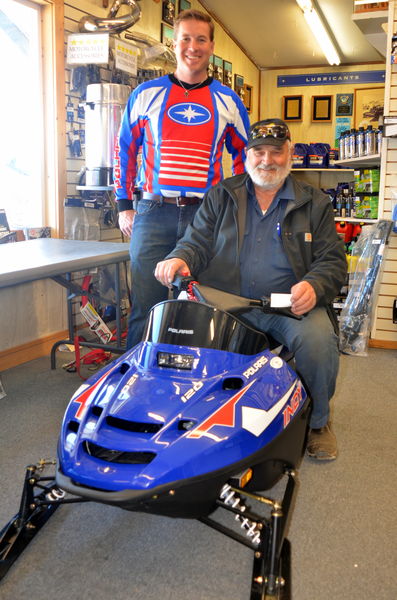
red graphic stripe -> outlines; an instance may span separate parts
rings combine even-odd
[[[223,406],[218,409],[200,425],[189,433],[186,437],[199,438],[208,432],[210,428],[216,425],[231,427],[235,427],[235,407],[237,403],[255,381],[254,379],[253,381],[243,388],[228,400]]]
[[[86,407],[86,403],[91,394],[97,389],[102,382],[109,374],[107,371],[98,381],[91,386],[85,390],[76,398],[72,401],[80,404],[80,405],[75,415],[75,417],[80,419],[83,415]]]

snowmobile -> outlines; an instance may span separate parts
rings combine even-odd
[[[304,453],[311,406],[310,397],[292,365],[293,358],[287,349],[250,325],[246,318],[251,309],[281,313],[296,319],[288,308],[272,308],[269,298],[247,299],[201,285],[185,277],[179,285],[185,298],[170,299],[154,306],[149,313],[142,342],[84,382],[73,396],[66,411],[60,433],[55,478],[43,476],[44,462],[27,467],[19,512],[2,531],[0,537],[0,578],[4,576],[24,548],[58,506],[66,503],[91,501],[113,505],[127,510],[181,518],[195,518],[254,551],[250,600],[291,599],[290,564],[290,545],[286,534],[297,483],[296,471]],[[277,484],[284,484],[281,500],[269,498],[262,493]],[[232,516],[228,527],[216,517],[225,511]],[[255,513],[249,504],[255,502]]]

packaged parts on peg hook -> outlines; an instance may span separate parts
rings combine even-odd
[[[364,227],[354,248],[353,254],[356,259],[351,263],[355,265],[354,271],[349,274],[349,292],[340,316],[340,350],[347,354],[366,356],[370,331],[372,310],[377,291],[377,284],[386,244],[392,229],[393,221],[381,220],[377,223]]]

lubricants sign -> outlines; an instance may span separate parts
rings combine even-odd
[[[358,84],[379,83],[385,83],[385,70],[370,70],[366,71],[353,71],[341,72],[335,71],[329,72],[289,75],[278,76],[277,81],[277,87],[294,87],[324,85]]]

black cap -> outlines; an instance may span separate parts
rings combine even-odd
[[[250,128],[248,137],[247,150],[256,146],[265,144],[278,146],[282,146],[288,138],[289,141],[291,138],[289,129],[286,123],[282,120],[277,118],[267,119],[256,122]]]

